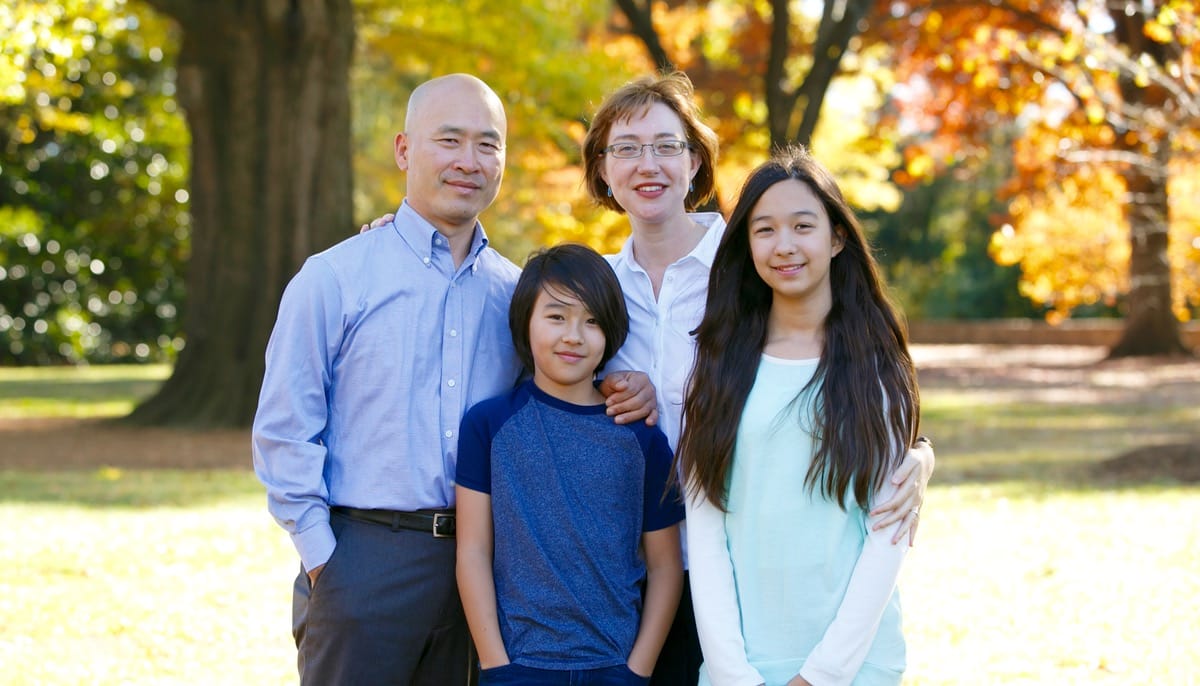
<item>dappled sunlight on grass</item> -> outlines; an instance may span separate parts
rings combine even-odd
[[[1144,486],[1115,492],[1064,489],[1041,482],[934,486],[929,493],[918,543],[906,563],[902,583],[910,666],[907,684],[1192,684],[1200,677],[1200,620],[1192,600],[1200,596],[1200,491],[1196,489]],[[15,523],[0,554],[0,659],[15,686],[51,684],[293,684],[295,651],[290,638],[290,587],[298,566],[289,540],[264,512],[261,496],[231,495],[204,505],[102,509],[57,503],[3,503],[0,517]],[[229,476],[253,487],[253,477],[244,473]]]
[[[154,365],[113,365],[82,367],[21,367],[0,369],[0,419],[63,417],[100,417],[121,416],[129,413],[138,401],[148,397],[171,372],[169,365]]]
[[[0,517],[22,523],[8,534],[0,558],[0,664],[5,665],[5,684],[282,684],[295,682],[294,649],[290,635],[290,582],[297,570],[296,556],[285,534],[267,516],[260,496],[230,499],[205,506],[103,510],[60,505],[0,505]]]
[[[210,470],[128,470],[111,467],[85,471],[62,471],[40,474],[14,470],[0,470],[0,505],[17,503],[78,506],[101,508],[144,508],[153,506],[191,508],[233,498],[255,497],[265,512],[265,496],[260,484],[244,471]]]
[[[1188,404],[1153,409],[1137,403],[1111,403],[1100,405],[1041,403],[1026,399],[1016,403],[1000,400],[987,391],[938,390],[926,393],[922,404],[922,431],[936,438],[938,458],[938,480],[954,481],[998,478],[1070,480],[1070,470],[1086,464],[1098,462],[1140,446],[1195,440],[1200,421],[1200,405]]]
[[[1039,491],[1026,495],[1022,484],[1007,484],[1003,489],[969,484],[931,490],[918,542],[907,561],[901,583],[910,656],[909,684],[1113,684],[1124,683],[1193,684],[1200,678],[1200,618],[1194,604],[1200,589],[1200,492],[1195,489],[1140,489],[1116,493]]]
[[[1030,359],[1011,349],[924,346],[917,351],[922,368],[923,429],[936,443],[938,467],[924,507],[918,543],[905,564],[902,586],[910,667],[904,683],[916,686],[962,684],[1200,684],[1200,488],[1174,482],[1152,447],[1149,476],[1128,480],[1129,470],[1096,475],[1096,464],[1136,448],[1200,442],[1200,363],[1100,362],[1096,351],[1040,350]],[[58,419],[79,412],[91,417],[125,412],[170,371],[165,366],[44,370],[0,369],[0,437],[10,449],[18,436],[23,441],[0,470],[0,516],[6,524],[0,564],[0,682],[15,686],[251,684],[269,686],[296,683],[295,651],[290,634],[291,585],[299,565],[288,536],[266,514],[264,493],[249,468],[249,435],[233,431],[188,433],[115,428],[105,422]]]

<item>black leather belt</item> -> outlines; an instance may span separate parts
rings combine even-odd
[[[337,506],[331,506],[330,511],[361,521],[386,526],[394,530],[403,529],[426,532],[437,538],[453,538],[457,529],[454,510],[427,510],[408,512],[380,509],[365,509]]]

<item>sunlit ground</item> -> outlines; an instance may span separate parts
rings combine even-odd
[[[938,473],[927,499],[917,546],[908,558],[901,582],[910,661],[906,684],[1200,684],[1200,487],[1159,479],[1129,486],[1093,478],[1088,466],[1138,444],[1198,439],[1200,386],[1189,382],[1200,369],[1195,362],[1157,380],[1143,369],[1140,387],[1132,370],[1017,369],[1047,377],[1040,382],[987,381],[984,369],[957,376],[944,367],[923,375],[926,427],[937,443]],[[0,683],[18,685],[133,684],[290,684],[296,681],[290,630],[290,586],[298,565],[289,540],[266,514],[261,489],[247,467],[239,470],[159,471],[107,468],[70,471],[0,471],[0,675]],[[144,393],[144,378],[94,380],[67,392],[72,380],[13,379],[0,369],[0,414],[17,398],[40,394],[49,414],[95,416],[108,401],[88,383],[102,383],[127,406]]]
[[[963,485],[933,488],[918,543],[908,560],[902,583],[911,684],[1192,684],[1200,681],[1200,620],[1196,600],[1200,595],[1200,493],[1195,489],[1156,487],[1117,492],[1040,490],[1023,484]],[[157,473],[116,500],[130,500],[129,492],[157,488],[197,502],[184,506],[150,506],[66,504],[86,479],[97,492],[132,477],[128,474],[101,472],[73,477],[78,483],[34,503],[11,497],[0,507],[0,518],[9,523],[0,552],[0,675],[7,684],[294,684],[294,650],[289,637],[290,583],[296,571],[295,554],[283,533],[266,517],[255,481],[246,473]],[[0,477],[4,492],[43,490],[57,475],[8,475]]]

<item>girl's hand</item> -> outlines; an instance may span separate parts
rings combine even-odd
[[[365,233],[372,229],[379,228],[391,222],[395,216],[393,213],[387,213],[367,224],[362,225],[359,231],[360,234]]]
[[[921,438],[908,452],[891,477],[892,483],[897,486],[896,494],[889,500],[876,506],[868,515],[872,517],[880,517],[871,527],[876,531],[892,525],[898,522],[902,522],[892,539],[893,544],[897,543],[907,534],[910,546],[914,544],[916,532],[919,522],[919,512],[924,500],[926,488],[934,469],[935,457],[931,443],[926,439]]]

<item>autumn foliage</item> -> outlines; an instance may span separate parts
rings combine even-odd
[[[1011,0],[993,3],[888,4],[888,17],[874,28],[874,37],[896,46],[898,88],[892,118],[911,135],[898,181],[915,184],[945,167],[983,154],[1001,130],[1015,135],[1014,175],[1002,190],[1010,202],[1007,216],[996,217],[991,253],[999,262],[1022,265],[1022,293],[1052,307],[1056,319],[1083,304],[1124,302],[1130,317],[1156,309],[1157,327],[1172,315],[1185,321],[1200,302],[1200,157],[1200,40],[1196,2],[1178,1],[1121,6],[1094,3]]]

